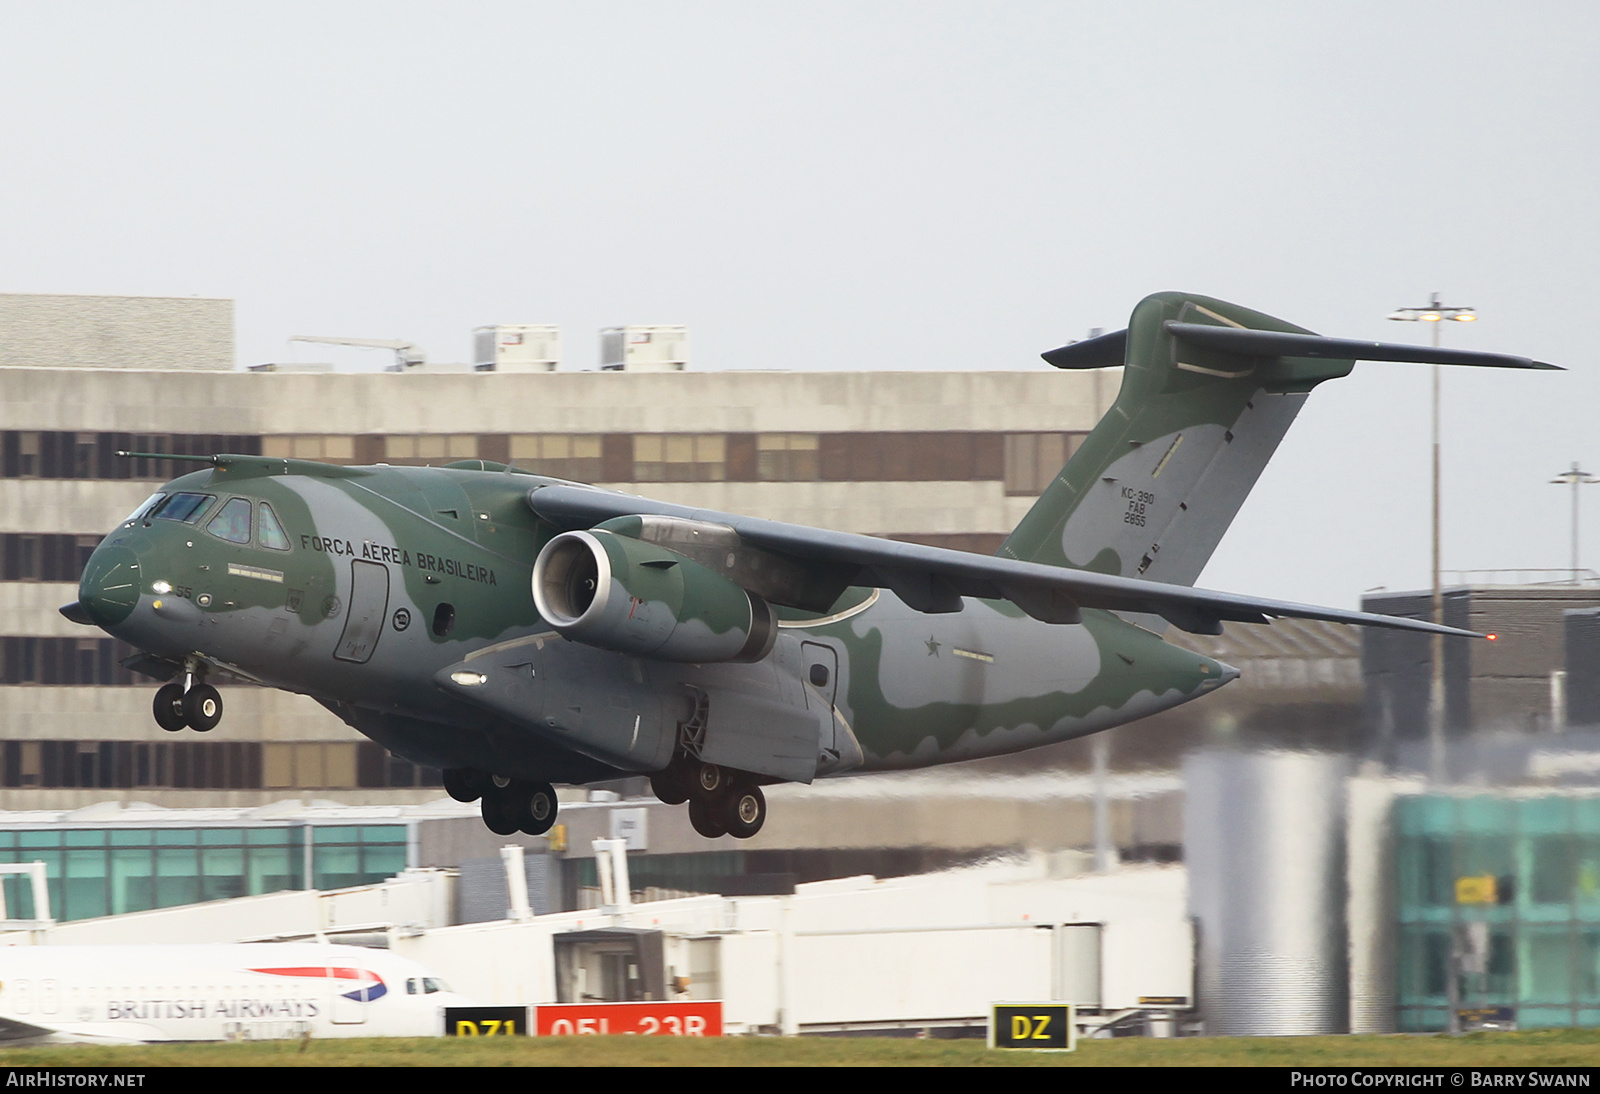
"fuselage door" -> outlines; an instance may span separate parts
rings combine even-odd
[[[801,643],[802,657],[802,678],[805,683],[808,707],[820,697],[822,709],[831,710],[834,704],[837,682],[838,659],[836,650],[831,646],[815,642],[806,641]]]
[[[344,629],[334,653],[336,659],[365,664],[372,655],[385,625],[389,592],[389,578],[387,566],[369,561],[352,560],[351,588]]]
[[[836,703],[838,684],[839,658],[836,647],[818,642],[801,642],[801,666],[802,684],[808,707],[819,715],[819,749],[817,775],[827,775],[859,766],[862,761],[862,751],[851,730],[837,711]]]

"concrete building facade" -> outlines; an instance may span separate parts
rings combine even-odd
[[[13,294],[0,295],[0,367],[193,370],[231,370],[234,366],[233,301],[224,299]]]

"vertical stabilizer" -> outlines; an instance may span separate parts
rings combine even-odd
[[[1308,331],[1259,312],[1192,294],[1162,293],[1147,297],[1135,308],[1127,332],[1045,354],[1050,363],[1065,368],[1106,366],[1119,349],[1126,368],[1117,400],[1001,547],[1000,556],[1192,586],[1315,384],[1350,373],[1354,358],[1271,356],[1208,347],[1174,333],[1169,323],[1310,335]]]

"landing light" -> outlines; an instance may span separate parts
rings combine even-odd
[[[456,684],[462,686],[478,686],[486,683],[487,677],[481,673],[466,671],[460,671],[451,674],[450,679]]]
[[[158,594],[166,594],[170,592],[172,588],[169,582],[162,580],[158,580],[152,584],[152,591]]]

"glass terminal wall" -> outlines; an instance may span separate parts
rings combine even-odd
[[[52,919],[66,921],[302,888],[327,890],[380,882],[407,868],[407,825],[291,825],[271,826],[16,829],[0,831],[0,862],[42,862],[46,863]],[[27,878],[8,875],[4,880],[7,914],[13,918],[34,918]]]
[[[1484,796],[1420,796],[1398,799],[1395,810],[1399,926],[1397,984],[1398,1030],[1436,1031],[1447,1029],[1452,948],[1457,952],[1459,1006],[1524,1029],[1600,1025],[1600,796],[1566,795],[1519,798]]]

